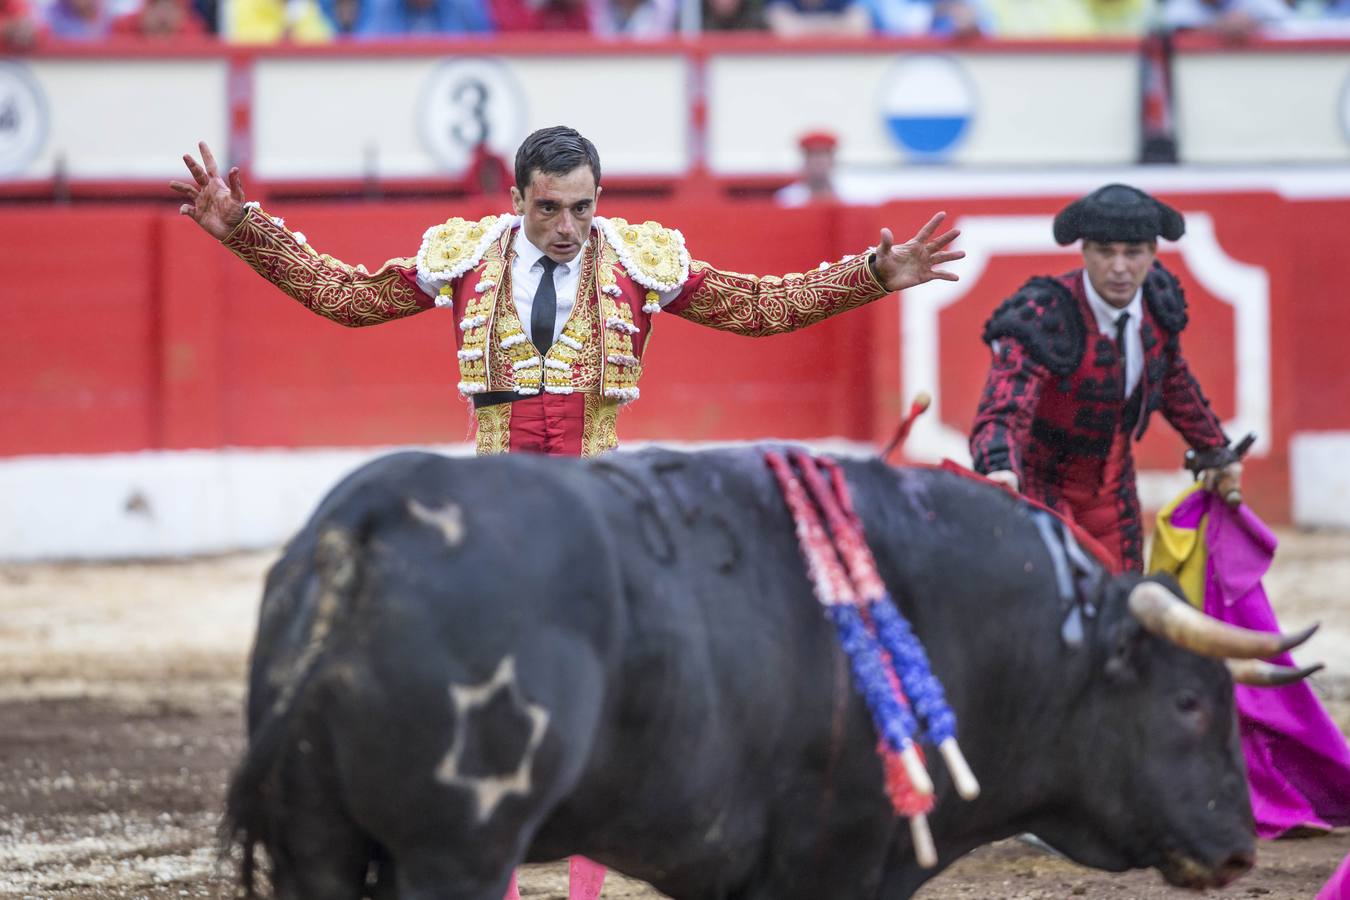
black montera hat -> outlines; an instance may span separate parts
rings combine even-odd
[[[1184,234],[1184,219],[1180,213],[1137,188],[1121,184],[1110,184],[1070,204],[1054,218],[1053,237],[1062,246],[1081,239],[1109,242],[1155,241],[1159,236],[1175,241]]]

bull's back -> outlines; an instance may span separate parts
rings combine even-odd
[[[523,660],[548,658],[550,641],[607,661],[613,658],[618,607],[618,571],[605,554],[606,527],[590,499],[577,462],[527,457],[466,459],[411,452],[382,457],[354,472],[330,492],[269,574],[253,661],[249,720],[255,725],[310,671],[325,667],[346,672],[354,702],[361,702],[360,689],[382,679],[412,691],[414,681],[426,682],[443,696],[448,684],[482,682],[509,657],[522,677],[556,682],[556,674],[526,672],[534,665]]]
[[[870,776],[880,771],[870,740],[851,743],[843,733],[870,727],[849,683],[846,664],[807,579],[790,517],[759,446],[690,454],[659,450],[614,454],[586,466],[624,579],[621,668],[584,781],[546,824],[534,848],[539,857],[599,849],[624,870],[656,883],[673,896],[717,895],[738,883],[774,884],[765,850],[780,842],[826,837],[841,818],[888,814]],[[592,846],[568,846],[565,839],[585,828]],[[777,896],[793,896],[780,883]]]
[[[647,857],[631,860],[628,871],[674,869],[661,854],[694,858],[703,849],[732,865],[740,850],[750,882],[769,877],[752,871],[766,845],[817,838],[822,846],[843,830],[856,835],[862,859],[882,851],[864,839],[863,821],[889,822],[869,716],[856,692],[835,635],[810,586],[789,513],[760,446],[690,454],[655,450],[607,457],[588,468],[624,575],[626,612],[621,683],[592,763],[597,794],[620,798],[618,803],[665,810],[671,819],[592,815],[617,843],[650,825]],[[882,575],[931,654],[959,717],[974,723],[989,674],[1015,670],[1025,661],[981,633],[1014,632],[1043,617],[1050,638],[1057,597],[1043,590],[1051,559],[1024,503],[985,483],[938,469],[895,469],[874,460],[841,463]],[[689,845],[657,833],[671,820],[688,823]],[[717,834],[718,842],[699,845],[705,834]],[[974,643],[990,645],[983,653],[969,652]],[[790,836],[778,829],[791,820]]]

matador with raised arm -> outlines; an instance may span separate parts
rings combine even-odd
[[[749,336],[783,334],[936,278],[954,280],[956,275],[939,267],[964,255],[948,247],[958,232],[935,235],[944,217],[940,212],[907,243],[895,244],[889,229],[882,229],[878,246],[800,274],[756,276],[726,271],[690,257],[680,232],[653,222],[634,223],[596,215],[602,169],[595,146],[573,129],[559,126],[534,131],[517,151],[511,213],[471,221],[455,217],[427,229],[414,256],[390,260],[372,272],[319,253],[306,238],[246,199],[237,168],[221,176],[208,147],[200,145],[201,159],[183,157],[194,180],[170,185],[185,198],[180,209],[270,282],[315,313],[347,326],[375,325],[443,306],[454,312],[460,391],[475,407],[477,449],[480,454],[524,451],[590,457],[617,446],[616,419],[620,408],[638,397],[645,351],[655,318],[664,311],[703,325]]]

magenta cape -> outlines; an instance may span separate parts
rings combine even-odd
[[[1316,900],[1350,900],[1350,856],[1347,856],[1328,882],[1317,895]]]
[[[1272,839],[1296,827],[1327,829],[1350,824],[1350,747],[1309,686],[1304,683],[1279,688],[1259,688],[1237,685],[1235,690],[1241,740],[1248,772],[1258,837]],[[1204,575],[1204,612],[1228,623],[1262,631],[1279,629],[1261,582],[1272,561],[1278,539],[1246,505],[1231,509],[1211,492],[1196,489],[1173,509],[1169,523],[1173,528],[1196,530],[1207,515],[1203,542],[1207,557]],[[1292,658],[1286,653],[1272,661],[1293,666]]]

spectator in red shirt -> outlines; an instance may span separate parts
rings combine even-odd
[[[549,31],[572,31],[589,32],[591,25],[586,0],[491,0],[491,14],[498,32]]]
[[[183,37],[204,37],[207,33],[205,26],[186,0],[144,0],[144,4],[140,11],[118,18],[113,22],[112,31],[113,35],[153,39],[171,39]]]
[[[702,30],[710,31],[762,30],[767,27],[765,20],[762,0],[702,0]]]
[[[800,179],[779,190],[775,195],[776,203],[786,207],[797,207],[820,203],[838,202],[834,181],[835,156],[837,148],[837,138],[831,133],[823,131],[812,131],[801,136],[798,143],[802,154],[803,164]]]
[[[0,47],[7,49],[21,49],[32,45],[38,36],[39,30],[38,22],[32,14],[26,0],[0,0]]]

